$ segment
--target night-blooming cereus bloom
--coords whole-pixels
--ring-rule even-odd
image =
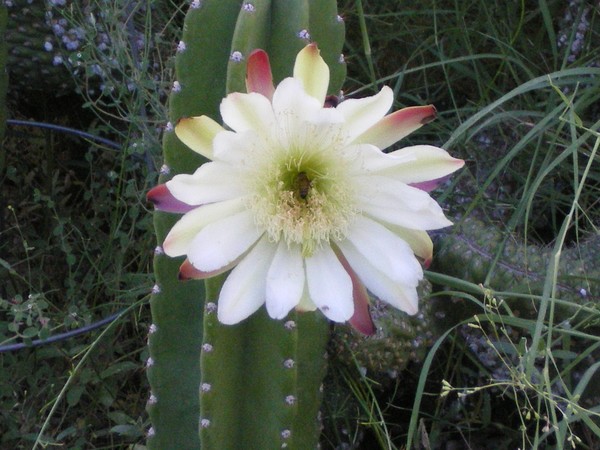
[[[271,318],[282,319],[294,308],[300,311],[318,310],[335,322],[349,321],[357,329],[368,334],[375,332],[368,310],[368,290],[380,299],[410,314],[417,313],[418,299],[416,288],[424,273],[418,258],[427,265],[432,256],[432,243],[426,231],[452,225],[427,192],[448,175],[463,166],[463,161],[450,157],[444,149],[422,144],[387,153],[382,151],[436,116],[434,106],[410,107],[386,115],[393,102],[393,91],[386,86],[376,95],[361,99],[348,99],[333,107],[324,107],[330,71],[313,43],[297,54],[293,75],[274,87],[268,57],[263,50],[254,51],[247,60],[247,93],[231,93],[221,102],[220,111],[228,130],[207,116],[182,119],[175,128],[178,138],[193,150],[211,160],[190,175],[182,174],[150,191],[148,197],[159,210],[185,213],[166,237],[162,247],[168,256],[187,256],[180,270],[180,278],[207,278],[231,269],[218,298],[218,318],[224,324],[235,324],[248,317],[264,304]]]

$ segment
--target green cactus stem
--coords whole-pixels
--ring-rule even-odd
[[[153,322],[148,339],[150,355],[147,372],[151,387],[147,408],[152,422],[152,427],[148,432],[148,447],[152,449],[200,449],[198,430],[199,408],[198,390],[200,383],[199,353],[202,342],[202,318],[204,287],[201,282],[193,281],[182,283],[178,281],[179,261],[165,256],[159,245],[154,261],[156,284],[151,300]],[[182,117],[205,114],[218,118],[218,105],[225,92],[225,86],[217,81],[226,79],[229,49],[214,42],[231,42],[240,2],[236,0],[203,1],[202,8],[192,5],[185,19],[184,30],[176,61],[177,78],[174,82],[170,100],[169,122],[166,127],[164,138],[164,164],[161,170],[161,180],[166,180],[177,173],[190,172],[201,164],[202,159],[178,141],[173,132],[173,125]],[[154,217],[158,244],[162,242],[177,218],[169,214],[157,212]],[[182,51],[187,42],[191,44]],[[202,34],[196,30],[206,30]]]
[[[255,0],[251,2],[244,3],[240,9],[234,33],[231,44],[231,50],[227,73],[227,79],[226,88],[227,92],[245,92],[246,59],[253,50],[258,48],[266,49],[269,42],[270,29],[271,23],[271,0]]]
[[[319,435],[318,414],[321,396],[320,388],[327,364],[324,358],[329,328],[327,321],[318,313],[292,313],[283,321],[271,320],[262,310],[237,326],[223,326],[213,313],[223,279],[217,278],[206,281],[206,296],[201,283],[194,281],[178,282],[178,268],[182,261],[166,258],[158,246],[155,261],[156,284],[151,301],[153,323],[150,330],[148,372],[151,390],[148,406],[152,427],[149,432],[148,447],[154,449],[316,448]],[[261,47],[269,53],[275,82],[291,75],[295,56],[310,40],[310,35],[321,36],[327,51],[325,58],[335,76],[329,92],[339,92],[345,68],[341,56],[343,41],[343,25],[336,12],[336,2],[331,0],[316,2],[280,0],[235,1],[231,0],[191,1],[185,21],[182,39],[177,47],[176,74],[170,99],[170,111],[163,144],[165,164],[162,170],[161,183],[178,173],[191,173],[202,163],[201,159],[177,140],[173,132],[174,125],[183,117],[207,115],[219,121],[218,107],[222,98],[233,90],[245,91],[245,62],[250,51]],[[176,218],[164,213],[156,213],[155,222],[158,243],[162,242]],[[328,20],[313,20],[316,30],[309,30],[311,15],[320,16],[329,15]]]
[[[505,234],[497,227],[473,218],[466,218],[457,222],[450,232],[437,239],[437,251],[432,270],[452,276],[499,291],[537,295],[541,295],[552,249],[520,242],[515,235],[507,239]],[[587,303],[600,301],[600,274],[597,262],[600,254],[600,233],[590,235],[579,244],[568,247],[563,250],[559,262],[556,289],[556,297],[567,302],[556,305],[555,318],[556,323],[566,320],[582,320],[584,315],[577,319],[573,317],[577,312],[578,307]],[[523,317],[535,317],[537,313],[537,305],[535,301],[527,299],[508,298],[508,303],[515,313]],[[452,307],[449,314],[460,314],[461,308]],[[440,308],[446,309],[441,301]]]

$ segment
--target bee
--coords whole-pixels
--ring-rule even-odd
[[[296,178],[296,182],[298,190],[298,193],[301,199],[305,200],[308,195],[312,183],[305,172],[299,172]]]

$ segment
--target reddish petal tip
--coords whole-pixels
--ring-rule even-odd
[[[246,88],[248,93],[255,92],[261,94],[267,98],[271,99],[275,90],[274,86],[269,58],[267,53],[261,49],[256,49],[251,52],[248,58],[246,78]]]
[[[202,279],[207,277],[205,273],[194,268],[190,261],[186,258],[184,262],[180,265],[178,276],[179,281],[185,281],[193,279]]]
[[[375,334],[375,327],[369,309],[369,297],[365,287],[344,256],[341,251],[337,251],[336,256],[350,277],[352,282],[354,310],[354,313],[348,322],[354,329],[363,334],[369,336]]]
[[[170,192],[165,184],[161,184],[151,189],[146,195],[147,201],[153,203],[156,209],[164,212],[181,213],[185,213],[195,208],[197,206],[189,205],[176,199]]]
[[[421,118],[420,123],[423,125],[427,124],[433,121],[437,116],[437,110],[434,105],[428,105],[428,106],[424,108],[430,108],[430,114]]]
[[[366,308],[360,311],[356,311],[349,321],[350,325],[356,330],[361,333],[368,336],[374,335],[376,330],[369,311],[367,306]]]

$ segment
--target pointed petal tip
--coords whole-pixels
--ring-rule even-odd
[[[246,81],[246,88],[248,93],[255,92],[261,94],[271,100],[275,89],[273,82],[272,73],[268,55],[263,49],[255,49],[249,55],[247,64]]]
[[[417,314],[419,310],[417,305],[410,305],[410,307],[405,310],[404,310],[408,315],[413,316]]]
[[[306,93],[317,99],[320,104],[324,104],[329,85],[330,73],[329,68],[320,54],[320,51],[316,43],[313,42],[304,47],[298,54],[295,61],[293,72],[293,77],[302,81]]]
[[[423,125],[427,124],[433,121],[437,116],[437,110],[435,106],[433,105],[428,105],[424,107],[423,106],[424,110],[429,110],[430,114],[429,115],[425,115],[421,118],[420,123]]]
[[[178,274],[178,281],[185,281],[195,279],[202,279],[206,278],[206,273],[195,269],[187,257],[184,262],[180,266]]]
[[[148,192],[146,196],[147,201],[153,204],[156,210],[164,212],[177,213],[185,213],[197,207],[183,202],[175,198],[171,193],[166,185],[167,184],[160,184],[151,189]]]
[[[197,153],[212,160],[213,150],[212,146],[215,136],[225,129],[220,124],[206,115],[201,116],[183,117],[178,120],[175,129],[175,133],[179,140],[192,150]]]
[[[367,309],[365,314],[359,314],[358,311],[350,318],[349,323],[355,330],[367,336],[371,336],[375,334],[376,329],[369,311]]]
[[[357,138],[357,142],[364,143],[370,143],[382,149],[386,148],[399,141],[422,126],[433,121],[437,116],[437,110],[434,105],[428,105],[424,106],[414,106],[402,108],[387,115]]]
[[[267,59],[268,61],[268,55],[266,51],[262,49],[258,48],[251,51],[248,57],[248,61],[252,58]]]
[[[307,51],[320,53],[320,51],[316,42],[312,42],[308,44],[307,44],[305,48],[307,49]]]
[[[338,249],[336,249],[336,256],[350,277],[352,282],[352,288],[353,304],[354,308],[353,313],[348,322],[355,330],[365,335],[370,336],[375,333],[375,326],[372,319],[369,308],[369,297],[366,288],[350,265],[343,253]]]

